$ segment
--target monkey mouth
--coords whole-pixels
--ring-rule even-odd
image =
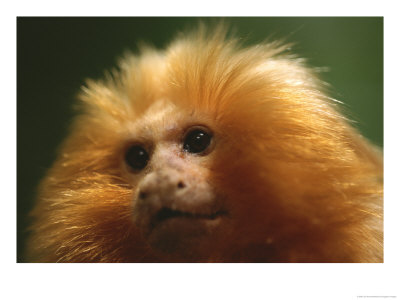
[[[149,226],[150,232],[157,227],[160,227],[160,225],[169,224],[177,224],[182,225],[189,224],[198,224],[199,226],[203,226],[212,224],[218,221],[220,218],[228,216],[228,212],[224,210],[218,210],[212,213],[207,214],[205,213],[196,213],[178,210],[167,207],[163,207],[151,218]]]
[[[228,215],[227,214],[227,212],[222,210],[216,212],[211,214],[198,214],[176,210],[167,207],[163,207],[155,216],[153,220],[153,221],[158,222],[162,222],[169,219],[174,218],[185,218],[198,219],[213,220],[219,217]]]

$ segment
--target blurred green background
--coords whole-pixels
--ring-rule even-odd
[[[142,41],[148,42],[160,48],[166,46],[178,31],[194,27],[200,19],[207,23],[217,23],[219,18],[136,17],[132,18],[60,18],[18,17],[17,22],[17,262],[23,262],[23,251],[27,234],[28,214],[33,204],[38,183],[55,158],[56,149],[64,137],[73,114],[72,106],[76,95],[86,78],[101,78],[106,70],[114,67],[119,56],[127,49],[135,51],[137,42]],[[383,18],[378,17],[237,17],[223,19],[237,30],[237,34],[251,43],[261,42],[268,37],[285,39],[296,44],[293,48],[294,52],[308,59],[310,66],[327,67],[329,71],[322,74],[322,78],[331,85],[331,96],[344,102],[342,109],[366,137],[378,146],[383,147]]]

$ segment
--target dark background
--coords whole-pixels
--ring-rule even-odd
[[[27,234],[26,228],[29,223],[27,215],[33,204],[37,185],[54,159],[57,147],[65,135],[73,113],[72,107],[75,97],[86,78],[101,78],[105,71],[114,67],[119,56],[126,50],[136,50],[137,42],[142,41],[148,42],[160,48],[166,46],[177,32],[195,26],[200,19],[207,23],[215,23],[219,18],[177,18],[173,17],[103,18],[42,18],[18,17],[17,22],[17,262],[23,262],[23,251]],[[281,17],[248,17],[244,18],[223,18],[236,29],[239,36],[247,39],[248,43],[258,43],[268,37],[285,39],[296,44],[293,48],[294,52],[308,59],[310,66],[329,67],[329,72],[322,73],[322,78],[331,84],[331,96],[345,103],[342,108],[360,132],[377,145],[383,147],[383,18],[377,17],[326,18],[312,17],[287,18]]]

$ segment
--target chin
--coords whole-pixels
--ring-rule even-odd
[[[208,261],[209,257],[218,252],[218,246],[221,247],[217,241],[222,241],[227,231],[226,226],[228,221],[223,217],[218,217],[214,219],[186,217],[177,217],[165,220],[154,226],[146,237],[149,244],[161,258],[172,259],[179,261]]]

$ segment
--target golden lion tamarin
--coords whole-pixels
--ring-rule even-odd
[[[382,160],[380,152],[369,145],[335,108],[335,103],[325,95],[314,70],[306,67],[303,60],[286,53],[287,46],[282,43],[268,43],[242,48],[237,39],[227,37],[226,30],[220,27],[210,33],[201,26],[195,33],[179,36],[164,52],[145,46],[139,55],[128,55],[120,64],[120,69],[103,81],[88,81],[80,96],[81,114],[76,117],[70,134],[61,147],[58,158],[41,184],[38,202],[32,214],[35,219],[28,248],[30,261],[47,262],[383,262]]]

